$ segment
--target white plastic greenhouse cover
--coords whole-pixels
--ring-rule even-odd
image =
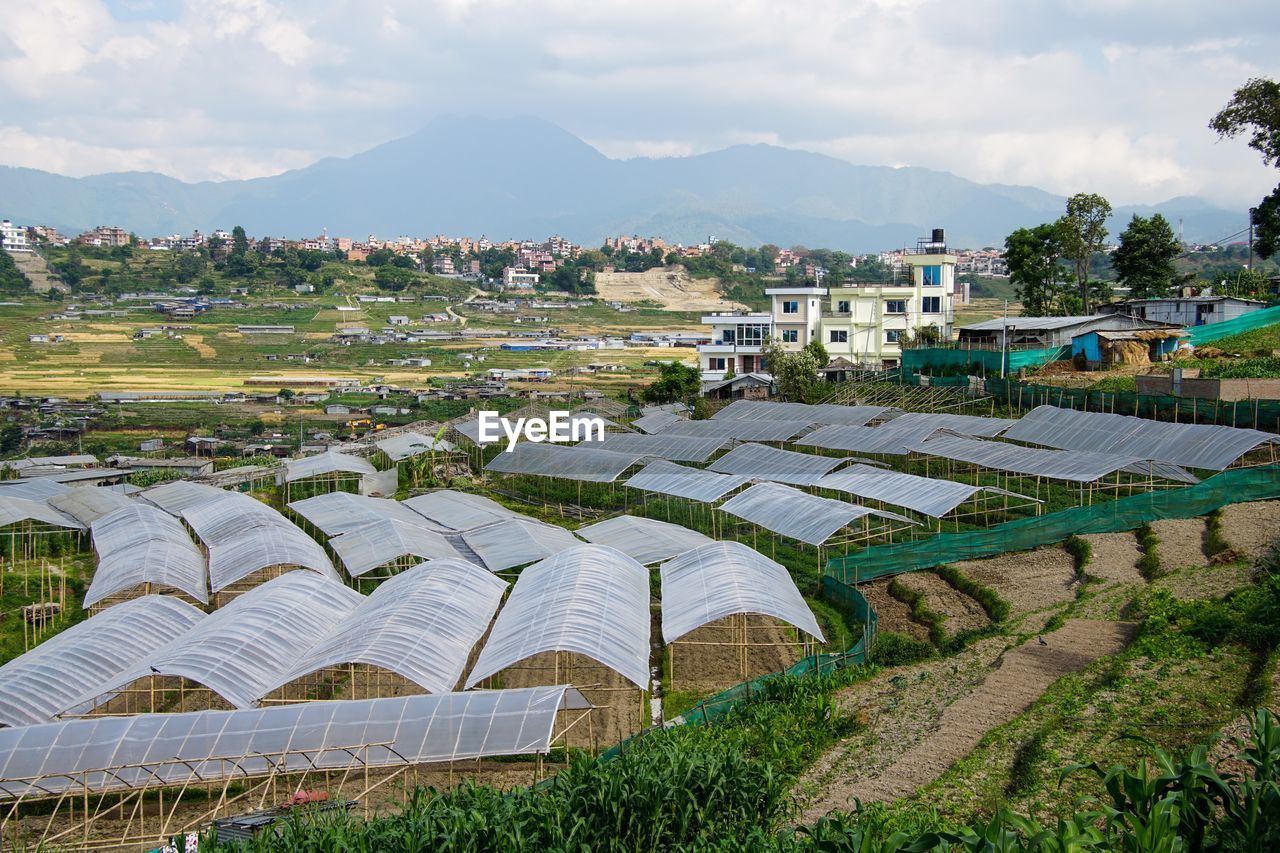
[[[745,400],[736,400],[713,415],[713,420],[729,420],[733,419],[748,420],[803,421],[815,424],[831,424],[864,425],[875,419],[894,416],[901,411],[893,407],[877,406],[850,406],[835,404],[811,404]]]
[[[451,452],[457,447],[452,442],[414,432],[405,432],[375,442],[376,446],[392,460],[396,462],[433,451]]]
[[[228,494],[224,490],[211,486],[183,480],[177,480],[149,488],[139,493],[140,497],[173,515],[181,515],[184,509],[203,503],[218,499]]]
[[[1188,424],[1164,422],[1126,415],[1098,412],[1085,412],[1043,405],[1034,409],[1012,425],[1005,434],[1006,438],[1060,449],[1103,452],[1170,463],[1192,468],[1223,470],[1245,454],[1265,443],[1280,441],[1280,436],[1256,430],[1209,424]]]
[[[811,485],[834,469],[848,462],[847,458],[823,456],[780,449],[751,443],[738,446],[711,464],[708,469],[716,472],[743,476],[758,480],[766,480],[797,485]]]
[[[0,527],[25,521],[34,521],[54,526],[72,529],[84,529],[84,525],[72,517],[53,508],[44,502],[15,497],[10,497],[0,494]]]
[[[204,557],[196,546],[189,540],[185,543],[154,539],[139,544],[126,551],[119,551],[100,558],[83,601],[83,607],[88,608],[120,593],[150,584],[154,592],[158,586],[180,590],[202,604],[208,603],[208,590]]]
[[[337,451],[329,450],[315,455],[285,462],[285,481],[289,482],[332,473],[345,473],[362,475],[377,473],[376,468],[366,459]]]
[[[877,427],[838,425],[827,425],[819,428],[796,441],[798,445],[853,452],[892,455],[904,455],[908,454],[907,445],[914,437],[915,433],[890,429],[888,424]]]
[[[724,474],[683,466],[662,459],[649,464],[626,482],[627,487],[708,503],[718,500],[730,492],[750,482],[750,478],[744,476]]]
[[[131,600],[110,608],[53,636],[0,668],[0,726],[24,726],[45,722],[72,708],[80,696],[136,664],[156,649],[188,630],[206,616],[200,610],[173,597],[150,595]]]
[[[336,579],[336,571],[323,548],[276,510],[242,493],[224,493],[220,499],[192,506],[183,511],[183,516],[204,542],[208,551],[210,589],[217,592],[260,569],[275,565],[294,565]]]
[[[719,509],[769,530],[813,545],[820,545],[842,528],[854,521],[869,514],[912,524],[916,523],[903,516],[832,499],[814,496],[788,486],[772,483],[760,483],[722,504]]]
[[[401,557],[408,556],[426,560],[461,559],[461,555],[441,533],[427,529],[422,518],[417,525],[385,519],[370,523],[330,539],[329,543],[341,560],[349,575],[358,577]]]
[[[785,621],[820,641],[825,641],[820,628],[786,568],[739,542],[712,542],[661,565],[663,642],[670,643],[706,624],[731,615],[749,613],[769,616]]]
[[[558,444],[527,442],[518,443],[511,451],[498,453],[485,467],[485,471],[507,474],[526,474],[589,482],[611,482],[647,456],[643,453],[628,453],[598,449],[586,442],[572,447]]]
[[[104,488],[84,486],[71,489],[63,493],[48,497],[47,502],[50,506],[75,518],[82,523],[88,525],[100,518],[122,508],[131,506],[135,503],[123,493]]]
[[[923,436],[942,429],[962,435],[982,437],[995,437],[1018,421],[1011,419],[946,413],[908,412],[884,424],[881,428]]]
[[[263,694],[335,625],[365,599],[360,594],[334,580],[306,572],[290,572],[250,590],[214,612],[189,631],[136,665],[80,697],[78,704],[91,702],[150,674],[185,677],[210,689],[238,708],[252,707]]]
[[[468,689],[493,674],[541,652],[560,651],[580,653],[620,674],[643,690],[648,688],[650,639],[649,574],[644,567],[618,550],[585,543],[524,569],[501,612],[465,685]]]
[[[63,484],[47,477],[40,478],[0,480],[0,496],[39,501],[46,501],[51,498],[72,491],[72,487]]]
[[[406,505],[393,500],[360,495],[342,491],[335,491],[288,503],[288,508],[299,515],[328,536],[337,536],[375,522],[392,519],[425,527],[423,518]]]
[[[715,541],[701,533],[679,525],[645,517],[623,515],[601,521],[578,529],[577,534],[592,543],[611,547],[624,553],[645,566],[670,558]]]
[[[563,528],[526,518],[509,518],[461,533],[462,540],[490,571],[500,571],[544,559],[581,543],[573,534]]]
[[[88,790],[92,793],[268,774],[275,766],[287,773],[311,770],[401,766],[509,755],[546,754],[550,749],[557,712],[591,707],[576,689],[558,686],[357,700],[309,702],[256,709],[91,718],[0,730],[0,795],[10,799]]]
[[[86,608],[119,593],[148,583],[178,589],[204,604],[209,600],[204,556],[179,521],[159,508],[125,499],[127,505],[94,521],[91,527],[94,549],[98,556],[98,563],[83,603]]]
[[[1133,457],[1079,450],[1071,451],[1032,448],[1005,442],[974,439],[943,434],[926,441],[913,443],[908,446],[911,451],[975,464],[988,468],[1031,476],[1039,476],[1071,482],[1089,483],[1118,471],[1146,474],[1182,482],[1194,483],[1199,481],[1180,467],[1169,463],[1151,462]]]
[[[807,420],[752,420],[736,419],[687,421],[672,425],[663,431],[662,435],[681,435],[701,437],[710,437],[743,441],[788,441],[814,426],[814,422]]]
[[[978,486],[947,480],[930,478],[860,465],[853,466],[824,477],[815,484],[819,487],[848,493],[865,499],[879,501],[913,510],[927,516],[941,518],[981,490],[1031,500],[1035,499],[998,488]]]
[[[427,493],[407,499],[402,504],[439,528],[454,531],[464,531],[505,519],[523,516],[486,497],[447,489]]]
[[[655,411],[646,413],[632,421],[631,425],[635,428],[650,434],[660,434],[668,428],[684,419],[673,412],[661,411]]]
[[[584,442],[581,446],[648,456],[675,461],[704,462],[732,440],[726,438],[671,435],[647,435],[635,433],[615,433],[606,435],[604,442]]]
[[[483,569],[461,560],[445,559],[419,565],[384,582],[302,658],[300,662],[268,688],[266,692],[324,668],[354,663],[375,666],[395,673],[433,693],[451,692],[461,677],[473,647],[481,640],[498,608],[507,584]]]

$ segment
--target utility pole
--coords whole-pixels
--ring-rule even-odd
[[[1248,260],[1248,268],[1252,273],[1253,267],[1253,263],[1254,253],[1253,249],[1254,239],[1254,225],[1256,208],[1250,208],[1249,213]]]
[[[1001,352],[1000,373],[1000,378],[1004,380],[1006,372],[1007,344],[1008,312],[1008,300],[1006,299],[1004,303],[1004,313],[1002,323]]]

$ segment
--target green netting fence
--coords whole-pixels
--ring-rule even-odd
[[[1195,346],[1219,340],[1222,338],[1260,328],[1280,322],[1280,306],[1275,306],[1245,314],[1230,320],[1188,328],[1188,341]]]
[[[962,560],[985,558],[1007,552],[1027,550],[1065,540],[1072,535],[1126,531],[1155,520],[1189,518],[1203,515],[1229,504],[1280,497],[1280,465],[1227,470],[1186,488],[1142,493],[1090,506],[1075,507],[1033,518],[1009,522],[981,530],[939,534],[928,538],[868,548],[855,554],[829,560],[824,573],[824,589],[827,578],[848,585],[899,573],[921,570]]]
[[[1205,423],[1280,432],[1280,401],[1255,399],[1238,401],[1204,400],[1195,398],[1082,389],[1026,383],[1011,379],[989,379],[984,382],[985,391],[999,401],[1025,410],[1044,404],[1071,409],[1131,415],[1157,420],[1187,423]]]

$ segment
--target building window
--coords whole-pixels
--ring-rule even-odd
[[[899,342],[900,334],[901,334],[900,330],[890,329],[885,331],[885,342],[895,344]]]
[[[899,299],[893,299],[891,300],[886,300],[885,307],[885,312],[889,314],[906,314],[906,301]]]
[[[943,284],[942,277],[942,265],[922,266],[922,284],[925,286],[940,286]]]
[[[836,309],[838,313],[846,314],[850,313],[850,306],[851,304],[849,300],[838,300]]]
[[[722,340],[724,344],[733,344],[735,341],[735,329],[723,329]]]
[[[794,329],[784,329],[781,334],[782,334],[782,343],[798,343],[798,330]]]
[[[768,327],[763,325],[741,325],[737,327],[737,344],[744,346],[761,346],[768,335]]]
[[[723,357],[711,357],[708,361],[708,371],[726,371],[726,359]]]
[[[835,329],[829,331],[829,343],[848,343],[848,330],[833,330]]]
[[[932,314],[941,313],[941,298],[937,296],[928,296],[922,298],[922,309],[923,313],[928,313]]]
[[[798,300],[787,300],[782,302],[782,314],[798,314]]]

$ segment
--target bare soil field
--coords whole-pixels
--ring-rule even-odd
[[[967,630],[985,627],[990,621],[979,603],[958,591],[937,575],[927,572],[915,572],[898,577],[904,586],[924,594],[927,607],[946,617],[945,626],[948,633],[953,635]]]
[[[1129,641],[1133,626],[1127,623],[1069,620],[1062,628],[1047,637],[1044,645],[1033,639],[1001,656],[998,667],[975,689],[945,707],[935,727],[878,773],[866,774],[858,780],[830,780],[823,796],[805,807],[803,821],[808,822],[834,809],[849,808],[856,801],[888,801],[907,796],[942,774],[954,762],[970,752],[988,731],[1026,711],[1055,680],[1069,673],[1078,672],[1100,658],[1120,652]]]
[[[955,567],[971,578],[991,588],[1010,604],[1012,613],[1016,615],[1033,611],[1072,599],[1075,595],[1073,558],[1059,547],[1044,547],[1027,552],[1008,553],[988,559],[955,563]]]
[[[1199,518],[1154,521],[1151,526],[1159,541],[1156,549],[1159,556],[1161,568],[1166,571],[1192,566],[1206,566],[1209,562],[1204,550],[1204,539],[1207,531],[1204,519]]]
[[[661,303],[664,310],[679,311],[722,311],[738,309],[745,306],[722,299],[718,279],[691,279],[681,266],[671,268],[657,268],[641,273],[614,272],[596,274],[595,285],[599,298],[605,301],[635,302],[650,301]]]
[[[1222,515],[1222,533],[1227,542],[1244,557],[1255,560],[1264,554],[1280,529],[1280,501],[1256,501],[1248,503],[1230,505],[1224,508]]]
[[[744,666],[741,646],[737,644],[739,634],[731,616],[706,625],[690,633],[674,644],[673,656],[668,658],[671,663],[671,689],[707,693],[719,691],[751,678],[783,670],[800,659],[800,648],[795,630],[769,617],[752,614],[747,616],[747,643]]]
[[[1089,534],[1080,537],[1091,545],[1091,558],[1084,570],[1090,575],[1108,581],[1137,584],[1144,584],[1145,580],[1136,565],[1143,555],[1133,531],[1115,533]]]
[[[928,638],[927,627],[912,619],[907,605],[888,594],[888,580],[861,584],[858,589],[875,611],[878,619],[878,631],[889,631],[908,635],[916,639],[924,640]]]

